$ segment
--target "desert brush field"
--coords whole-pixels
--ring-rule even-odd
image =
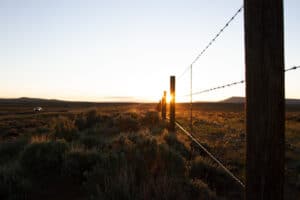
[[[18,102],[8,102],[0,102],[0,199],[6,200],[19,199],[72,199],[76,200],[91,199],[126,199],[130,200],[139,199],[202,199],[243,199],[243,189],[214,162],[193,142],[178,129],[174,133],[168,132],[168,122],[161,119],[160,113],[156,111],[156,104],[124,103],[102,103],[44,102],[39,102],[39,106],[43,107],[43,112],[33,112],[33,108],[37,102],[22,101]],[[246,141],[244,108],[242,104],[200,103],[194,105],[192,134],[229,169],[245,183],[245,149]],[[286,176],[285,199],[298,199],[300,194],[300,109],[296,107],[287,107],[286,118]],[[176,104],[176,119],[181,125],[190,131],[189,104]]]

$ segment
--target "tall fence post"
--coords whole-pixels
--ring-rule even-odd
[[[170,94],[171,98],[170,105],[170,131],[175,131],[175,76],[171,76],[170,79]]]
[[[284,188],[284,146],[285,142],[284,138],[285,124],[284,126],[285,112],[284,89],[284,51],[283,0],[244,0],[245,38],[246,74],[246,116],[247,144],[246,167],[246,200],[260,200],[264,199],[283,200]]]
[[[161,115],[163,120],[167,119],[166,118],[166,98],[167,92],[165,91],[164,90],[163,95],[161,102],[161,107],[162,105],[161,110]]]

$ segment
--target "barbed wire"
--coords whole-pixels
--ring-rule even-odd
[[[241,80],[241,81],[232,82],[227,84],[211,88],[196,92],[193,92],[192,95],[197,95],[210,92],[216,90],[222,89],[233,86],[240,84],[246,83],[245,82],[245,80]],[[288,68],[283,71],[286,72],[299,69],[300,67],[300,66],[295,66]],[[182,97],[187,97],[191,95],[192,94],[185,94],[187,95],[178,96],[179,98]]]
[[[193,61],[184,71],[179,77],[178,75],[178,79],[180,79],[191,67],[191,66],[195,64],[199,59],[206,51],[216,40],[224,31],[236,17],[242,10],[243,8],[243,4],[234,14],[226,23],[219,31],[210,41],[205,47],[196,57]]]
[[[300,68],[300,66],[295,66],[291,67],[287,69],[285,69],[285,72],[293,70],[298,70],[296,69]]]
[[[245,189],[245,184],[236,176],[219,160],[210,152],[189,132],[185,129],[183,127],[180,123],[176,121],[175,124],[178,128],[182,131],[196,143],[205,153],[221,167],[228,175],[232,178],[244,189]],[[234,86],[235,85],[241,84],[245,83],[245,80],[241,80],[241,81],[232,82],[228,84],[223,85],[216,87],[189,94],[183,96],[187,96],[200,94],[216,90]],[[286,72],[299,69],[300,67],[300,66],[294,66],[283,70]]]
[[[221,167],[227,174],[231,177],[244,189],[245,187],[244,183],[237,177],[220,161],[210,152],[190,133],[186,130],[177,122],[176,121],[176,126],[180,128],[183,132],[195,142],[205,153]]]
[[[234,82],[223,85],[208,89],[197,92],[192,93],[192,95],[197,95],[209,92],[216,90],[217,90],[229,87],[240,84],[242,84],[246,81],[242,80],[240,81]]]
[[[196,143],[206,154],[220,166],[223,170],[239,184],[243,189],[245,188],[245,184],[237,177],[219,160],[210,152],[190,133],[186,130],[176,121],[176,126],[182,131]],[[204,93],[224,88],[229,87],[236,85],[245,83],[245,80],[241,80],[241,81],[234,82],[216,87],[204,90],[190,94],[184,95],[185,96],[195,95]],[[299,69],[300,67],[300,66],[294,66],[284,70],[284,72],[286,72]]]
[[[209,92],[216,90],[225,88],[240,84],[242,84],[246,81],[242,80],[240,81],[232,82],[227,84],[211,88],[196,92],[193,92],[192,95],[197,95]],[[191,95],[192,94],[185,94],[187,95],[178,96],[181,97],[187,97]]]

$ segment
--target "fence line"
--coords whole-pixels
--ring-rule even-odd
[[[221,167],[228,175],[232,178],[244,189],[245,189],[245,184],[237,177],[219,160],[210,152],[190,133],[186,130],[176,121],[175,123],[177,127],[181,130],[197,144],[205,153]],[[236,85],[245,83],[245,79],[241,81],[233,82],[231,83],[216,87],[204,90],[183,96],[189,96],[191,95],[191,99],[193,95],[196,95],[208,92],[229,87]],[[294,66],[284,70],[284,72],[288,72],[294,70],[296,70],[300,68],[300,66]],[[192,129],[192,101],[191,103],[191,131]]]
[[[204,152],[222,168],[228,175],[232,178],[244,189],[245,189],[245,184],[236,176],[219,160],[201,144],[192,134],[185,129],[184,128],[179,122],[175,121],[175,125],[182,131],[198,145]],[[191,97],[190,108],[190,114],[191,132],[192,130],[193,123],[192,106],[192,96],[194,95],[198,95],[204,93],[210,92],[215,90],[222,89],[236,85],[245,83],[245,80],[241,80],[241,81],[234,82],[216,87],[215,87],[197,92],[185,95],[183,96],[189,96]],[[300,68],[300,66],[294,66],[284,70],[284,72],[288,72],[294,70],[296,70]],[[190,89],[191,89],[192,92],[192,86]],[[170,119],[169,117],[166,119]]]
[[[269,82],[268,77],[273,81],[276,77],[281,80],[284,71],[286,72],[299,69],[300,66],[295,66],[283,70],[283,64],[282,38],[283,28],[277,29],[274,22],[274,18],[269,19],[268,14],[263,12],[266,8],[265,4],[261,4],[259,0],[255,0],[253,4],[262,9],[256,10],[254,5],[251,7],[247,0],[244,1],[249,4],[246,4],[245,8],[247,11],[244,16],[247,21],[245,33],[246,36],[250,35],[252,39],[258,36],[263,36],[263,43],[272,42],[277,44],[278,48],[278,51],[267,47],[268,52],[261,57],[256,54],[253,56],[257,58],[259,64],[264,64],[261,66],[269,71],[260,74]],[[197,95],[245,83],[245,80],[238,81],[200,91],[193,92],[193,66],[207,50],[219,37],[242,10],[245,6],[241,6],[205,47],[195,58],[189,66],[184,69],[183,73],[178,76],[179,81],[190,69],[190,93],[179,97],[186,97],[190,96],[190,129],[192,133],[193,128],[193,95]],[[256,84],[255,78],[259,70],[255,68],[259,66],[247,61],[249,61],[249,52],[251,49],[253,55],[253,49],[249,48],[247,41],[249,42],[249,38],[246,37],[246,68],[247,81],[249,81],[251,87],[258,89],[258,91],[250,94],[246,98],[254,99],[258,92],[264,93],[259,86],[264,83],[259,79],[259,84]],[[211,153],[189,132],[176,121],[175,125],[189,137],[212,159],[231,177],[244,189],[246,185],[227,168]],[[272,193],[272,187],[268,188],[264,188],[264,182],[260,182],[258,186],[254,185],[258,182],[252,180],[259,180],[259,178],[255,178],[249,181],[247,178],[247,188],[252,187],[253,191],[256,191],[256,195],[265,193],[268,195]],[[277,120],[279,123],[283,124],[283,119],[280,114],[280,112],[284,111],[283,107],[281,106],[278,112],[272,112],[270,109],[266,111],[258,108],[257,111],[258,111],[269,120],[273,122]],[[282,20],[282,7],[280,3],[281,0],[276,1],[278,6],[271,6],[273,2],[270,0],[264,0],[269,3],[268,10],[274,12],[279,21]],[[278,43],[274,40],[267,38],[267,33],[263,31],[265,27],[270,27],[275,33],[274,33],[278,40]],[[263,62],[263,58],[269,58],[273,55],[277,55],[276,53],[280,54],[275,63],[276,66]],[[273,95],[269,87],[267,93],[271,99],[274,97],[275,101],[282,102],[282,96],[278,95]],[[257,162],[257,158],[251,156],[252,161],[248,163],[252,168],[251,169],[260,170],[256,166]],[[285,84],[281,81],[272,88],[281,92]],[[247,118],[247,125],[255,123],[255,116],[251,118]],[[264,26],[255,26],[255,20],[248,20],[252,19],[261,20]],[[271,148],[267,150],[270,157],[274,164],[276,159],[272,159],[272,152],[275,150]],[[268,178],[268,180],[274,180],[269,176],[264,173],[259,174],[259,177]],[[261,50],[261,43],[255,43],[256,50]],[[261,148],[262,144],[256,144],[255,140],[251,140],[252,144]],[[249,105],[253,105],[254,111],[257,106],[247,103],[247,112],[249,112]],[[261,131],[269,127],[261,123]],[[275,119],[270,118],[271,112],[278,117]],[[276,67],[280,67],[283,71],[271,70]],[[247,129],[247,133],[253,136],[253,131]],[[279,139],[280,139],[281,129],[276,132]],[[277,166],[276,170],[282,175],[282,171]],[[277,158],[282,159],[281,154],[277,153]],[[249,174],[254,175],[249,170],[247,173],[249,179]],[[269,135],[263,136],[260,138],[269,138]],[[280,184],[283,184],[282,180],[278,178]],[[247,190],[247,198],[251,196]],[[282,191],[276,192],[280,195],[282,195]],[[274,186],[274,182],[270,182],[270,185]],[[261,14],[257,17],[256,13]],[[250,154],[253,153],[251,148]],[[249,79],[249,71],[251,75]],[[249,150],[249,146],[247,146],[247,150]],[[278,152],[282,152],[281,148]],[[249,161],[249,157],[247,157],[247,161]],[[247,145],[250,144],[247,140]],[[279,189],[282,189],[281,185]],[[271,23],[269,24],[268,19]]]

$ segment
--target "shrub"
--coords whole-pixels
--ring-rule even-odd
[[[127,113],[120,115],[114,120],[116,120],[115,124],[120,130],[121,131],[127,132],[132,131],[138,131],[140,128],[140,124],[138,116],[136,113]]]
[[[54,177],[60,175],[64,155],[67,149],[67,145],[62,142],[46,142],[42,143],[34,143],[27,146],[21,156],[20,163],[21,161],[21,166],[27,175],[32,178],[49,178]]]
[[[63,165],[63,174],[66,176],[73,178],[81,183],[83,182],[84,178],[84,173],[89,171],[93,169],[94,166],[100,162],[102,158],[99,152],[93,151],[73,151],[66,153],[66,154]]]
[[[223,170],[215,164],[208,158],[206,158],[198,156],[191,164],[190,175],[191,178],[199,178],[203,180],[212,188],[217,189],[218,192],[223,192],[227,190],[227,186],[232,184],[233,182]]]
[[[0,145],[0,164],[3,164],[15,159],[16,159],[23,150],[28,142],[28,139],[24,138],[18,138],[20,139],[16,139],[13,141],[9,141],[1,142]]]
[[[147,185],[149,187],[145,188],[144,196],[145,196],[149,197],[146,199],[172,199],[183,200],[190,199],[211,200],[215,200],[216,198],[215,194],[207,187],[207,185],[200,181],[191,181],[187,179],[165,176],[161,176],[156,179],[154,179],[151,183]]]
[[[88,134],[105,134],[107,135],[119,133],[118,124],[116,118],[115,120],[113,116],[102,115],[98,115],[96,110],[91,110],[85,115],[82,113],[78,115],[77,116],[75,120],[75,126],[79,129],[77,130],[83,131],[83,130],[88,132]]]
[[[91,198],[106,199],[152,199],[154,191],[158,191],[158,183],[167,185],[160,185],[159,187],[165,189],[175,180],[179,183],[181,179],[185,179],[186,170],[184,161],[180,155],[166,145],[158,145],[154,139],[148,138],[143,135],[139,135],[135,143],[129,147],[127,143],[126,150],[104,154],[102,162],[100,162],[90,171],[86,172],[86,177],[87,181],[85,187]],[[180,184],[177,188],[176,184],[173,184],[168,194],[171,195],[175,189],[180,192]],[[160,183],[160,177],[165,177],[167,182]],[[126,142],[129,139],[122,135],[122,141]],[[162,199],[157,196],[157,199]]]
[[[97,110],[93,109],[95,110],[90,110],[86,115],[86,127],[88,127],[89,128],[93,126],[100,121],[100,116],[98,116],[97,111]]]
[[[168,145],[159,145],[159,149],[158,154],[159,158],[157,161],[157,165],[161,165],[160,167],[160,171],[162,171],[166,174],[170,176],[183,177],[186,175],[186,168],[185,163],[181,155],[176,151],[171,148],[170,149]]]
[[[65,117],[59,117],[55,122],[55,131],[53,136],[57,139],[65,139],[66,141],[70,141],[77,138],[78,137],[77,133],[77,129],[75,126],[74,122],[69,119]]]
[[[139,142],[139,140],[143,137],[139,134],[135,133],[131,132],[133,133],[129,133],[127,137],[128,137],[129,140],[135,144]]]
[[[42,127],[38,127],[36,130],[37,135],[44,135],[49,133],[50,131],[51,133],[51,129],[49,127],[43,126]]]
[[[95,126],[91,128],[86,129],[83,133],[87,135],[109,136],[114,135],[120,133],[120,129],[118,127],[114,126],[110,126],[105,123],[101,124],[98,124]]]
[[[80,114],[76,116],[75,121],[75,125],[80,131],[85,129],[86,127],[86,117],[82,114],[84,113],[80,113]]]
[[[206,152],[201,149],[198,144],[195,141],[191,141],[190,143],[191,151],[194,158],[195,155],[195,157],[199,156],[199,155],[203,157],[207,157],[208,156]],[[211,147],[206,143],[201,143],[205,149],[206,148],[209,151],[211,151]]]
[[[31,185],[30,181],[25,178],[22,174],[22,172],[19,167],[17,163],[13,163],[13,164],[2,166],[0,168],[0,199],[6,200],[19,199],[27,199],[26,197],[31,189]]]
[[[164,139],[168,145],[183,156],[184,158],[189,159],[191,158],[191,156],[190,152],[185,145],[178,140],[176,134],[170,133],[165,135]]]
[[[104,140],[98,137],[100,136],[90,135],[81,135],[79,140],[78,142],[83,145],[84,145],[85,148],[90,149],[95,148],[99,150],[103,150],[106,146],[106,142],[102,141]]]
[[[159,114],[158,112],[150,111],[148,112],[146,112],[146,113],[142,119],[142,121],[144,125],[148,125],[151,126],[156,125],[160,123],[160,119]]]
[[[215,192],[212,192],[208,186],[202,181],[198,179],[193,179],[195,180],[190,181],[188,191],[189,189],[190,198],[188,199],[200,199],[209,200],[213,200],[217,199]]]
[[[113,188],[115,184],[117,184],[114,180],[116,176],[120,173],[121,169],[125,169],[126,165],[125,159],[123,154],[118,153],[109,153],[105,154],[102,154],[102,160],[95,166],[93,166],[93,169],[89,171],[86,171],[85,176],[86,180],[85,184],[85,188],[91,199],[97,198],[102,199],[114,199],[112,198],[108,198],[108,195],[113,196],[111,195],[116,195],[115,192],[117,191],[112,191],[112,186]]]
[[[162,172],[158,172],[157,162],[158,160],[158,145],[155,139],[147,138],[147,137],[143,135],[139,135],[138,139],[134,145],[129,149],[126,156],[128,162],[134,171],[134,172],[136,179],[137,184],[143,183],[143,179],[147,179],[152,176],[154,176]]]
[[[151,134],[155,135],[156,136],[162,134],[164,132],[165,128],[158,125],[150,127],[150,130]]]
[[[113,153],[106,156],[102,163],[93,168],[93,170],[86,174],[87,180],[85,187],[91,199],[126,199],[130,200],[141,199],[164,199],[161,197],[169,197],[168,200],[172,197],[176,199],[176,195],[184,196],[180,194],[182,190],[180,187],[182,186],[180,179],[175,176],[171,177],[164,173],[164,169],[161,176],[149,176],[151,172],[151,167],[145,164],[142,159],[136,159],[137,154],[130,154],[134,158],[132,163],[123,153]],[[180,199],[186,199],[185,197]]]

